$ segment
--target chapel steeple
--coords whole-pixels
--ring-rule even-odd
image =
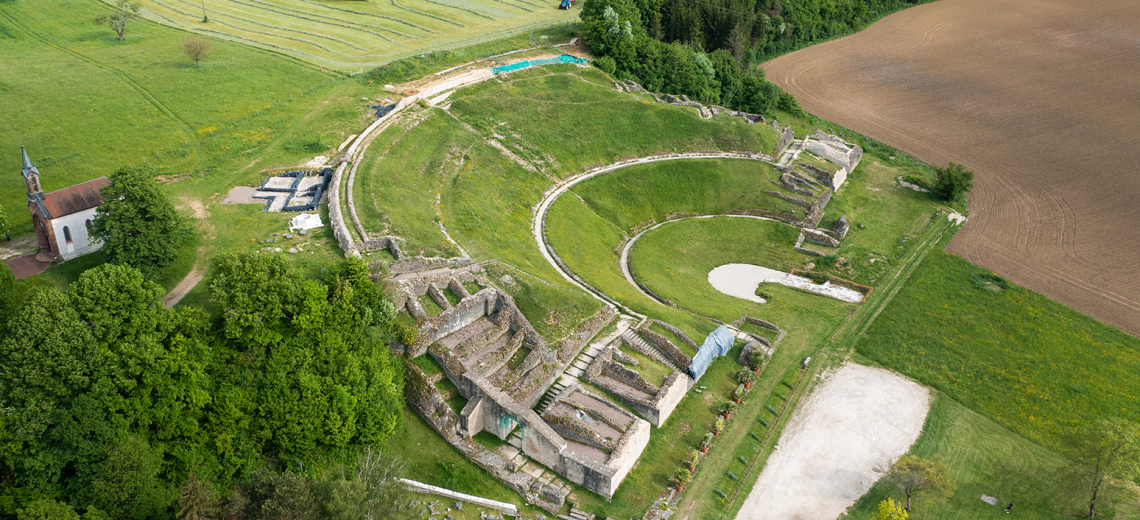
[[[39,178],[39,173],[38,169],[31,161],[23,145],[21,145],[22,157],[22,173],[25,179],[27,192],[29,199],[33,198],[37,194],[43,195],[43,192]]]

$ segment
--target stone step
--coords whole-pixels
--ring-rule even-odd
[[[572,367],[568,369],[566,373],[571,375],[575,377],[580,377],[584,374],[584,370],[579,369],[576,367]]]
[[[518,449],[522,450],[522,441],[521,437],[515,437],[513,436],[508,438],[508,444]]]

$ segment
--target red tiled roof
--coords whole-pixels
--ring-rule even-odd
[[[102,200],[100,189],[109,185],[109,180],[105,177],[92,180],[44,195],[43,203],[51,218],[56,218],[99,206]]]

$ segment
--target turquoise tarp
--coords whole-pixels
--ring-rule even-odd
[[[706,339],[694,357],[689,368],[689,375],[696,381],[704,374],[708,367],[715,358],[726,355],[731,349],[734,343],[735,338],[730,329],[722,325],[712,332]]]
[[[555,58],[547,58],[530,60],[526,60],[510,64],[493,68],[492,73],[497,74],[519,70],[533,66],[548,65],[560,63],[573,63],[583,65],[589,64],[589,60],[585,58],[580,58],[568,55],[563,55]]]

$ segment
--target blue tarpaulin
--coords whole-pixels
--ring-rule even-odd
[[[497,74],[519,70],[533,66],[546,65],[561,63],[572,63],[582,65],[588,64],[589,60],[585,58],[579,58],[569,55],[564,55],[554,58],[547,58],[526,60],[502,66],[492,68],[492,73]]]
[[[690,375],[696,381],[704,374],[708,367],[715,358],[726,355],[731,349],[734,343],[735,338],[733,334],[727,327],[722,325],[712,332],[706,339],[692,360],[689,370]]]

